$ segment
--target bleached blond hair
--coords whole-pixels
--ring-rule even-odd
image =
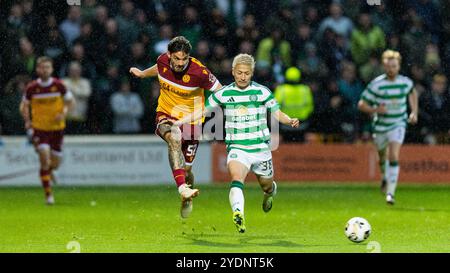
[[[232,69],[234,70],[236,66],[236,65],[241,64],[246,65],[250,65],[253,72],[255,67],[255,62],[254,57],[248,54],[241,53],[234,57],[232,64]]]
[[[384,63],[385,61],[393,59],[398,60],[399,63],[401,63],[401,60],[402,58],[399,52],[397,51],[391,50],[387,50],[383,52],[382,57],[382,62]]]

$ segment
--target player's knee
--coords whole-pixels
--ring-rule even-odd
[[[50,159],[44,158],[40,160],[41,169],[47,170],[50,169],[51,165],[51,163]]]
[[[52,170],[55,170],[59,168],[60,164],[60,162],[58,161],[52,161],[50,166]]]
[[[392,153],[389,157],[389,161],[391,162],[395,161],[399,161],[399,155],[394,153]]]
[[[192,166],[188,165],[186,165],[185,168],[186,175],[193,175],[192,170]]]
[[[261,187],[264,192],[270,192],[272,189],[273,180],[272,177],[266,177],[262,178],[261,176],[260,183]]]
[[[242,181],[244,180],[242,176],[243,175],[237,174],[232,174],[231,176],[231,180],[234,181]]]

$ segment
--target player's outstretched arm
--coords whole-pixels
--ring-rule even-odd
[[[286,114],[280,110],[278,110],[273,113],[273,114],[276,119],[283,124],[288,125],[294,128],[295,128],[299,127],[300,123],[298,119],[296,118],[291,118]]]
[[[152,66],[151,67],[144,70],[140,70],[140,69],[135,67],[131,67],[129,71],[133,76],[140,78],[154,77],[158,75],[158,73],[157,64],[156,64]]]
[[[417,91],[414,87],[413,89],[409,95],[408,98],[411,111],[410,116],[409,114],[408,122],[412,124],[416,124],[418,120],[418,97]]]

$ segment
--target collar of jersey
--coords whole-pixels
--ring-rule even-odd
[[[46,82],[42,82],[42,79],[40,78],[37,79],[37,83],[42,87],[46,87],[50,86],[53,82],[53,80],[54,82],[53,77],[50,77]]]

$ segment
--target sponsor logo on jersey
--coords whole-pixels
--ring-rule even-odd
[[[252,121],[257,120],[257,115],[255,114],[251,115],[237,116],[233,116],[232,119],[233,122],[241,122]]]

